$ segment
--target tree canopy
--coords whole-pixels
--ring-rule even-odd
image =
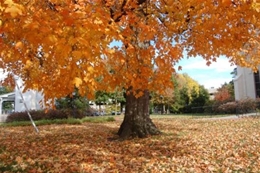
[[[232,80],[231,82],[223,84],[220,88],[219,87],[216,93],[215,92],[215,97],[214,99],[219,102],[224,102],[233,101],[235,100],[234,93],[234,84]]]
[[[76,85],[80,94],[93,98],[95,91],[113,91],[117,87],[131,89],[138,98],[144,90],[153,90],[162,92],[167,88],[172,86],[171,77],[176,69],[175,65],[183,56],[185,50],[188,56],[202,56],[209,64],[217,59],[221,55],[227,56],[232,64],[237,64],[255,69],[260,62],[259,58],[259,35],[260,3],[252,0],[142,0],[131,1],[127,0],[62,0],[45,0],[41,1],[33,0],[1,0],[0,5],[0,67],[21,77],[25,83],[26,89],[31,88],[44,91],[44,95],[46,99],[65,96],[73,92]],[[116,42],[120,44],[112,44]]]

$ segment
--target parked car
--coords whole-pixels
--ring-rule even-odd
[[[87,108],[86,115],[89,116],[102,116],[106,115],[106,112],[103,110],[99,111],[95,109],[91,108],[89,108],[88,110]]]
[[[121,112],[120,111],[114,112],[116,111],[112,111],[111,114],[114,115],[121,115]]]
[[[95,111],[92,116],[102,116],[106,115],[105,111]]]

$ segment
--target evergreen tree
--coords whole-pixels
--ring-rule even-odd
[[[79,96],[78,89],[74,89],[76,90],[71,94],[66,96],[67,97],[61,98],[56,100],[56,108],[58,109],[62,109],[79,110],[83,111],[86,110],[88,107],[89,109],[89,103],[86,97]]]
[[[192,112],[199,113],[203,113],[204,111],[203,105],[204,107],[209,100],[209,95],[208,91],[203,87],[205,86],[200,85],[199,87],[199,91],[198,95],[193,89],[192,96],[192,100],[189,106],[192,108]]]

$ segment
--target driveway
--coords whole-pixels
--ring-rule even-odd
[[[260,114],[256,112],[256,113],[241,114],[237,116],[238,115],[232,115],[223,117],[209,118],[202,118],[204,121],[204,119],[207,120],[223,120],[228,119],[226,120],[231,119],[237,119],[245,117],[255,116],[259,116]]]
[[[6,118],[7,118],[8,114],[0,114],[0,123],[3,122],[5,122]]]

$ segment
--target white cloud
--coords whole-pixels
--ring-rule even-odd
[[[200,83],[202,86],[203,84],[205,88],[212,88],[210,87],[218,88],[225,83],[229,83],[232,79],[230,78],[218,77],[220,78],[213,77],[215,78],[208,78],[205,80],[200,80],[199,84]]]
[[[203,70],[213,70],[217,72],[225,72],[227,71],[232,72],[235,67],[236,66],[231,66],[231,65],[228,59],[226,58],[221,58],[217,59],[217,62],[212,62],[209,67],[206,65],[206,61],[200,57],[196,57],[198,58],[191,58],[182,60],[178,65],[182,66],[182,69],[185,70],[191,70],[189,69],[196,70],[194,69]]]
[[[196,57],[198,58],[194,58],[184,59],[177,64],[177,66],[182,66],[182,70],[177,72],[180,73],[186,73],[200,84],[205,86],[205,88],[210,88],[212,87],[217,88],[226,83],[230,82],[232,79],[232,75],[230,74],[236,66],[231,66],[229,61],[227,58],[223,57],[218,58],[216,63],[214,62],[209,66],[206,65],[206,61],[200,57]]]

